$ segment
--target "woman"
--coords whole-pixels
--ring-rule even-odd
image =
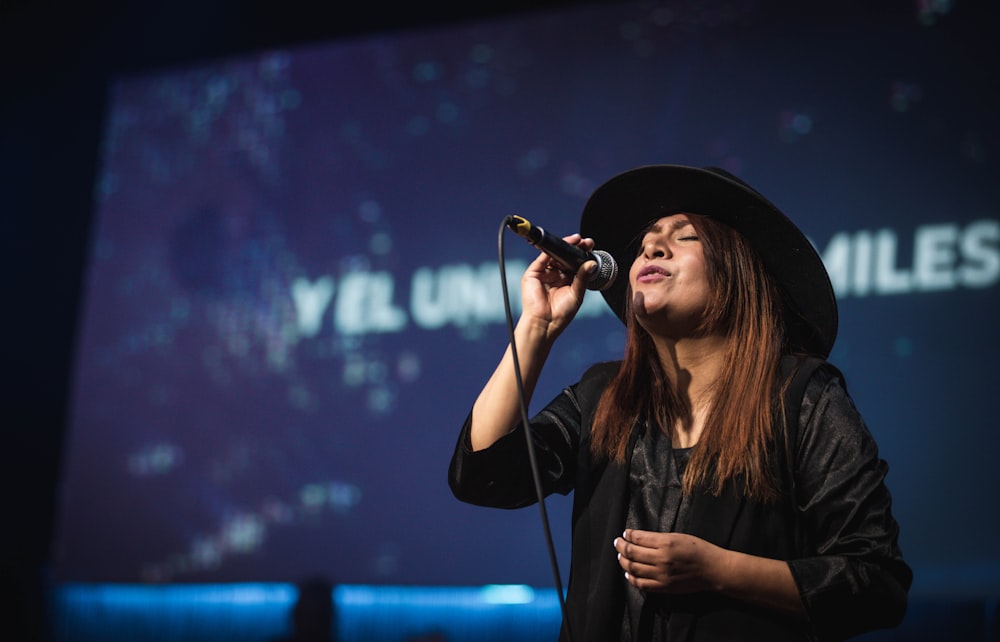
[[[601,185],[584,207],[579,234],[565,240],[588,250],[596,246],[612,254],[628,276],[601,293],[628,329],[623,361],[595,365],[530,421],[545,494],[574,492],[572,553],[563,640],[768,640],[843,639],[864,631],[897,624],[904,613],[911,574],[899,551],[889,492],[883,483],[887,468],[835,369],[824,361],[836,337],[837,309],[824,264],[803,234],[766,198],[723,170],[664,165],[636,168]],[[510,348],[474,403],[453,457],[449,479],[456,498],[481,505],[510,508],[531,504],[536,497],[526,456]],[[523,312],[514,331],[522,377],[529,398],[550,349],[580,307],[593,262],[584,265],[576,275],[559,272],[539,255],[522,277]]]

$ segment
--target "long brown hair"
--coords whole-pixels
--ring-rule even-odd
[[[701,487],[718,496],[728,481],[742,481],[742,493],[749,498],[767,502],[778,496],[768,457],[775,418],[783,412],[779,390],[779,367],[784,338],[781,301],[776,286],[746,238],[728,226],[707,217],[690,214],[690,220],[702,242],[709,284],[714,294],[700,329],[727,337],[723,370],[713,387],[713,398],[702,434],[684,473],[683,490],[688,494]],[[645,419],[648,430],[659,429],[668,434],[676,419],[690,416],[686,401],[675,393],[676,386],[663,369],[649,334],[639,325],[631,308],[631,288],[627,297],[627,337],[622,367],[604,392],[598,404],[592,431],[591,449],[594,454],[624,463],[632,427]]]

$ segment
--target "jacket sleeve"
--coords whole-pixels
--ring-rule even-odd
[[[791,561],[789,565],[814,630],[821,640],[840,640],[869,630],[897,625],[905,613],[912,572],[903,559],[898,544],[898,525],[891,513],[891,496],[884,482],[889,467],[879,456],[877,446],[834,368],[820,368],[810,381],[801,405],[796,465],[797,503],[807,549],[805,557]]]
[[[470,445],[471,411],[462,428],[449,468],[449,485],[456,498],[467,503],[498,508],[519,508],[536,502],[538,498],[533,479],[523,423],[484,450],[473,451]],[[575,478],[576,456],[580,432],[580,409],[576,394],[576,385],[565,389],[531,420],[531,435],[544,495],[554,492],[566,494],[572,490]]]
[[[595,406],[608,382],[620,366],[620,362],[607,362],[591,366],[576,384],[566,388],[530,421],[532,439],[544,496],[554,493],[567,494],[575,487],[581,437],[589,428]],[[469,435],[471,412],[463,425],[449,468],[449,486],[458,500],[478,505],[501,508],[519,508],[536,502],[538,498],[533,481],[523,425],[519,425],[488,448],[472,452]]]

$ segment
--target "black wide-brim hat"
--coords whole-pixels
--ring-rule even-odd
[[[766,198],[732,174],[717,168],[700,168],[675,165],[650,165],[636,168],[615,176],[596,189],[584,207],[580,225],[581,236],[594,238],[595,248],[609,252],[620,266],[620,276],[612,286],[602,291],[605,300],[619,318],[625,320],[628,270],[638,253],[641,234],[652,221],[672,214],[687,213],[708,216],[735,229],[748,239],[777,285],[783,301],[786,338],[789,349],[825,357],[829,355],[837,335],[838,315],[834,291],[822,260],[810,242],[794,223]]]

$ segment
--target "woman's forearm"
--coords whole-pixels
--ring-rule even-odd
[[[721,563],[717,579],[717,590],[726,595],[743,601],[802,619],[806,619],[806,613],[796,584],[787,563],[783,561],[750,555],[728,550]]]
[[[512,349],[509,345],[502,359],[474,403],[470,435],[472,450],[479,450],[489,447],[498,439],[512,430],[520,420],[520,401],[514,371]],[[552,344],[552,339],[543,324],[522,322],[515,329],[515,338],[526,402],[529,402]]]

